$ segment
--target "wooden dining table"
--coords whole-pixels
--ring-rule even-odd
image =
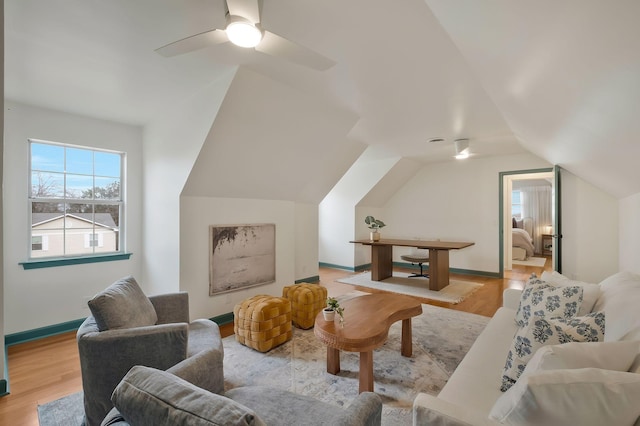
[[[428,270],[429,276],[429,290],[439,291],[449,284],[449,251],[466,248],[475,244],[474,242],[460,242],[390,239],[381,239],[378,241],[373,241],[366,239],[350,241],[350,243],[354,243],[371,246],[371,279],[375,281],[381,281],[392,276],[393,270],[393,246],[412,247],[420,249],[427,249],[429,252],[429,266]]]

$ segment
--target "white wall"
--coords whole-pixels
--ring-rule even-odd
[[[180,212],[180,274],[181,290],[188,291],[190,298],[190,318],[208,318],[231,312],[235,304],[254,295],[261,294],[282,295],[282,287],[294,284],[294,276],[296,252],[296,204],[288,201],[257,200],[182,196]],[[252,223],[276,223],[276,282],[210,297],[209,292],[209,225],[246,224]]]
[[[364,154],[359,158],[322,201],[319,207],[319,261],[325,263],[341,266],[351,267],[358,266],[355,262],[355,255],[356,251],[360,252],[362,248],[350,243],[357,235],[355,223],[356,204],[366,196],[369,191],[397,164],[400,158],[376,158],[368,147]],[[364,222],[364,216],[360,219]]]
[[[0,241],[3,240],[3,194],[3,169],[4,137],[4,115],[0,119]],[[3,265],[4,259],[3,250],[3,246],[0,246],[0,337],[4,343],[4,278]],[[0,58],[4,64],[4,2],[0,2]],[[0,382],[7,379],[5,376],[5,351],[0,352]],[[4,66],[0,67],[0,95],[3,100],[3,112],[4,110]]]
[[[294,242],[295,246],[295,280],[300,280],[318,276],[319,272],[318,263],[319,256],[318,233],[318,205],[306,203],[295,203],[295,238]]]
[[[4,285],[5,333],[8,334],[78,319],[89,316],[86,300],[119,278],[131,274],[139,277],[141,270],[141,198],[142,129],[138,127],[99,120],[31,106],[5,100],[4,223]],[[18,263],[27,260],[29,245],[28,231],[29,227],[27,210],[28,170],[28,138],[89,146],[127,152],[126,177],[126,251],[133,253],[129,260],[26,270]]]
[[[456,268],[495,273],[499,272],[499,172],[534,169],[551,166],[543,160],[531,154],[516,155],[482,158],[470,158],[466,160],[431,164],[426,165],[386,203],[381,217],[389,226],[387,227],[389,236],[408,239],[434,239],[475,242],[474,246],[460,250],[450,251],[450,266]],[[394,252],[394,261],[401,261],[400,255],[410,252],[410,248],[395,247]]]
[[[619,203],[617,199],[567,171],[563,170],[561,176],[562,236],[562,273],[570,278],[591,282],[598,282],[618,271],[619,265],[619,258],[618,254],[619,246],[618,224],[619,218]]]
[[[619,200],[619,270],[623,271],[625,270],[634,272],[640,274],[640,193]]]
[[[144,223],[143,240],[145,249],[144,260],[143,279],[152,294],[157,294],[177,291],[180,287],[180,195],[203,144],[210,130],[234,74],[232,72],[181,103],[175,105],[144,128]]]

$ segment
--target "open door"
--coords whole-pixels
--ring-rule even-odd
[[[512,211],[514,203],[512,195],[517,183],[527,186],[540,186],[539,180],[547,180],[550,187],[550,194],[547,190],[547,203],[551,203],[551,217],[548,212],[543,223],[537,222],[538,236],[549,233],[549,231],[541,231],[542,227],[547,228],[552,224],[553,228],[552,259],[554,270],[558,270],[559,260],[555,253],[560,253],[557,235],[561,235],[558,231],[560,230],[559,217],[560,208],[559,171],[553,168],[500,172],[500,185],[499,189],[500,199],[499,209],[500,213],[499,223],[500,233],[500,257],[499,261],[500,277],[504,277],[504,271],[512,270],[512,256],[511,219],[516,210]],[[540,250],[545,241],[539,241],[535,246]],[[533,216],[534,218],[543,216]]]
[[[554,213],[553,252],[554,270],[562,274],[562,225],[561,216],[562,218],[561,209],[561,177],[562,167],[555,165],[554,168]]]

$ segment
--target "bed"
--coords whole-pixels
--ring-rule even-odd
[[[534,254],[534,249],[533,240],[531,236],[533,231],[533,220],[530,218],[526,218],[519,220],[512,218],[512,260],[526,260]]]

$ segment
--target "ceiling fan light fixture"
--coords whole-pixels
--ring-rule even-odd
[[[470,154],[469,149],[469,140],[467,139],[456,139],[455,141],[454,139],[455,149],[456,154],[455,157],[457,159],[464,159],[468,158]]]
[[[228,23],[225,31],[230,41],[234,44],[240,47],[250,48],[258,45],[262,39],[263,35],[263,32],[251,22],[244,18],[236,16],[231,16]]]

